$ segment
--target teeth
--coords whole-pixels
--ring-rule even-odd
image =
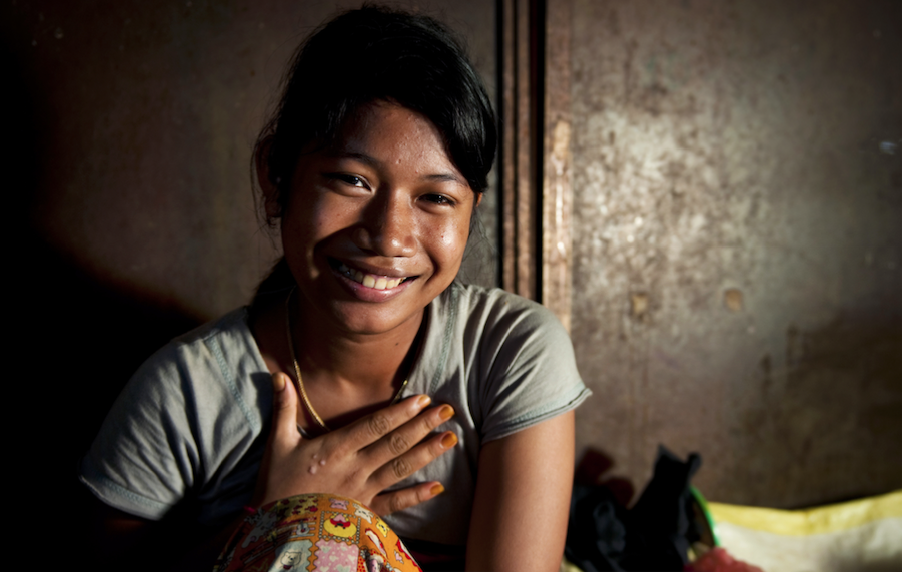
[[[358,270],[353,270],[349,268],[341,262],[338,267],[338,271],[347,277],[369,288],[380,290],[391,289],[397,287],[406,278],[398,278],[392,279],[366,274]]]

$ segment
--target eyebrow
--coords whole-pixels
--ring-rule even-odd
[[[362,162],[374,168],[380,167],[381,162],[373,157],[362,153],[343,150],[338,151],[325,151],[324,154],[329,157],[339,159],[350,159]],[[443,172],[420,176],[421,180],[433,182],[450,182],[469,187],[469,183],[453,172]]]
[[[423,175],[422,179],[430,181],[439,182],[451,182],[456,183],[463,186],[470,186],[458,176],[453,173],[436,173],[438,174]]]

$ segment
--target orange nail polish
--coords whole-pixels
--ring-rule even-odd
[[[447,449],[453,447],[458,441],[458,439],[454,433],[449,432],[444,435],[441,440],[441,444],[443,448]]]
[[[444,488],[441,484],[436,484],[431,487],[430,492],[431,496],[435,496],[442,493],[445,489]]]
[[[420,395],[417,399],[417,406],[422,408],[426,406],[431,402],[431,398],[427,395]]]
[[[440,418],[444,421],[446,421],[451,418],[454,414],[453,408],[449,405],[443,405],[440,410],[439,413]]]

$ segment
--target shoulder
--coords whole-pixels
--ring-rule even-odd
[[[247,353],[247,339],[250,333],[247,323],[247,311],[243,307],[175,338],[150,356],[137,370],[130,385],[140,381],[146,383],[153,381],[153,385],[161,385],[184,384],[184,380],[220,375],[220,364],[227,355]]]
[[[457,311],[459,319],[469,323],[477,323],[496,328],[526,329],[533,328],[558,330],[567,335],[559,321],[550,310],[533,301],[497,288],[488,288],[455,282],[443,294],[441,298],[446,314],[453,306]]]
[[[499,349],[504,346],[516,346],[518,352],[531,348],[541,351],[561,349],[567,354],[572,354],[572,345],[568,334],[556,316],[542,305],[517,295],[495,288],[466,285],[455,282],[442,296],[442,306],[439,310],[444,318],[454,322],[464,345],[477,345],[485,349],[494,348]]]
[[[248,322],[248,311],[246,307],[242,307],[228,313],[217,319],[206,323],[191,331],[176,337],[159,352],[165,355],[167,351],[175,354],[196,355],[204,354],[219,345],[223,347],[223,351],[232,352],[247,352],[253,337]]]
[[[269,381],[266,368],[257,348],[248,324],[247,308],[240,308],[174,339],[155,353],[142,364],[123,391],[114,410],[134,414],[139,411],[167,417],[190,415],[195,411],[213,410],[221,404],[237,402],[242,413],[254,427],[260,423],[260,415],[252,411],[247,403],[259,401],[258,393],[267,391]]]
[[[459,365],[464,370],[470,411],[481,430],[482,443],[503,437],[572,409],[579,405],[589,394],[579,375],[570,337],[555,315],[540,304],[501,290],[455,284],[445,297],[447,315],[456,315],[457,342],[461,348]]]
[[[175,338],[155,353],[144,363],[139,371],[144,370],[166,369],[175,367],[182,368],[182,374],[195,369],[201,370],[211,368],[219,370],[221,365],[235,365],[229,362],[244,359],[254,359],[256,347],[248,322],[248,313],[246,308],[242,307]]]

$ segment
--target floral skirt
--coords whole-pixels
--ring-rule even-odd
[[[214,566],[214,572],[260,571],[355,572],[422,572],[401,541],[380,517],[353,499],[327,494],[307,494],[288,498],[268,504],[246,518],[229,540]]]

